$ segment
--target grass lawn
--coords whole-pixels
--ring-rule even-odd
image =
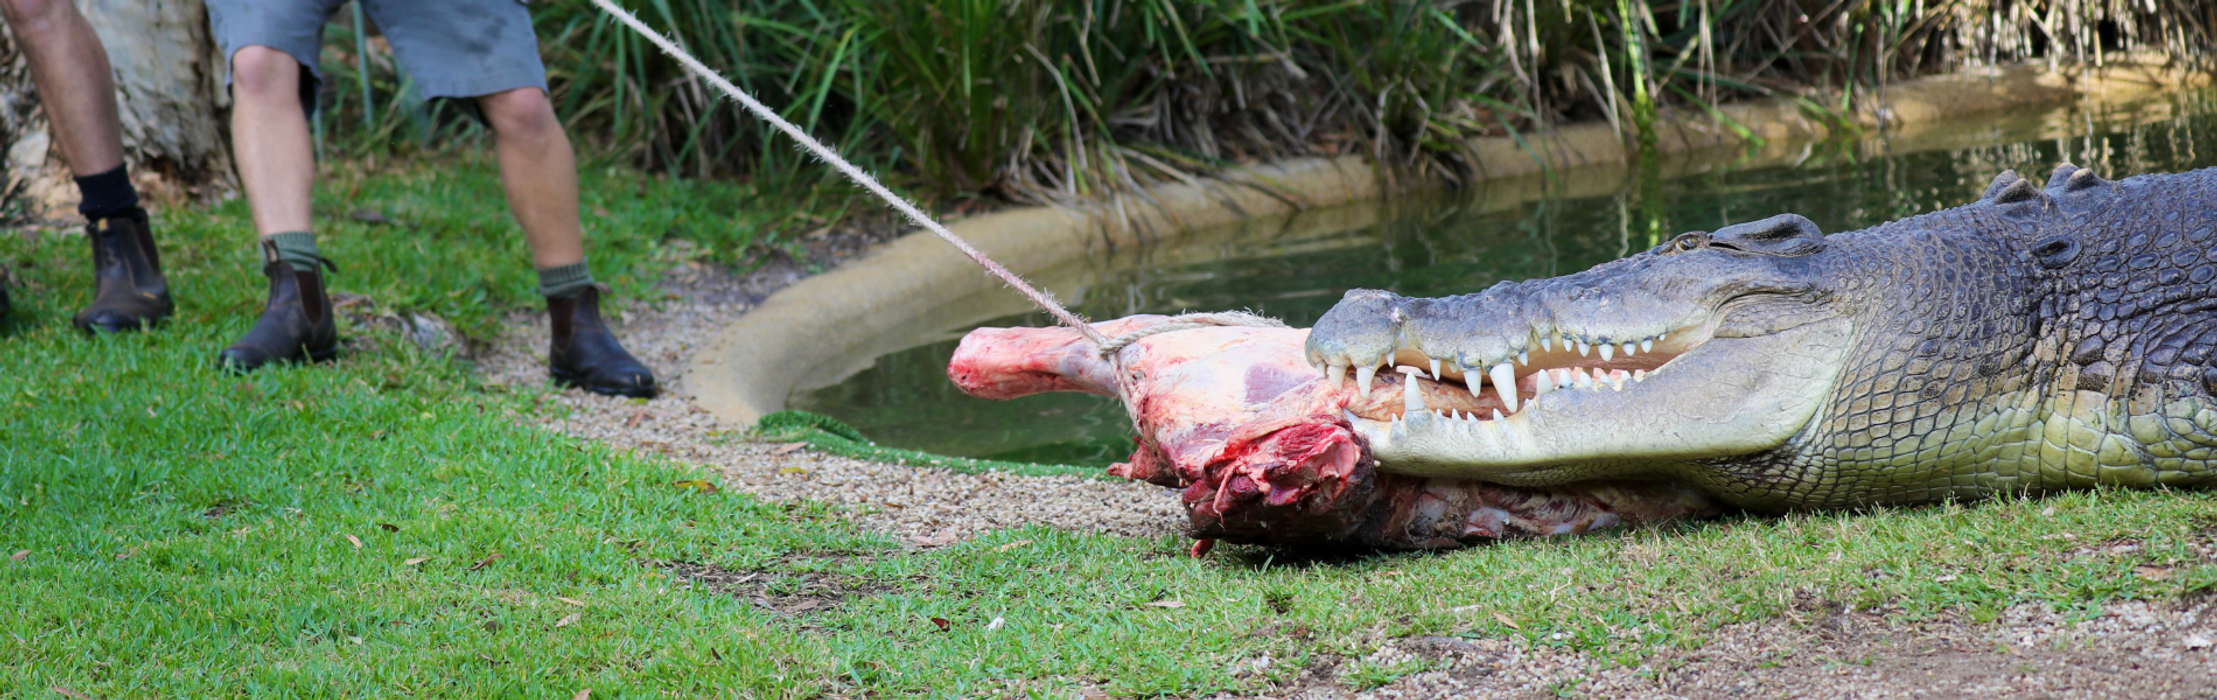
[[[1509,543],[1453,553],[1316,559],[1230,546],[1201,561],[1182,556],[1186,543],[1023,528],[924,553],[857,529],[829,507],[776,505],[688,482],[714,478],[689,465],[620,453],[523,425],[517,418],[546,410],[544,388],[512,389],[478,383],[465,364],[426,355],[388,330],[352,328],[355,349],[334,365],[230,376],[211,369],[212,353],[252,323],[262,284],[242,202],[159,213],[156,223],[181,310],[162,332],[87,339],[66,324],[89,291],[83,239],[52,232],[0,236],[0,261],[15,273],[16,316],[0,325],[0,612],[0,697],[419,696],[637,697],[984,696],[1071,697],[1090,687],[1124,697],[1256,690],[1313,662],[1345,658],[1345,683],[1364,688],[1422,669],[1422,660],[1381,667],[1360,662],[1385,639],[1413,634],[1509,637],[1630,662],[1660,648],[1697,646],[1715,626],[1837,603],[1917,617],[1951,610],[1981,619],[2024,601],[2083,611],[2115,598],[2167,598],[2217,587],[2217,566],[2194,549],[2217,538],[2217,500],[2205,493],[2097,492],[1969,506],[1715,521],[1592,537]],[[531,275],[489,166],[464,160],[326,177],[323,248],[342,268],[331,284],[375,309],[437,312],[482,335],[500,310],[529,303]],[[598,275],[635,300],[678,255],[742,246],[761,221],[742,186],[666,182],[618,171],[587,174],[589,243]],[[1262,674],[1235,674],[1234,665],[1268,654]]]

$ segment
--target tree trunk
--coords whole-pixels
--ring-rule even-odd
[[[212,41],[202,0],[76,0],[77,7],[100,36],[114,70],[126,158],[142,191],[152,199],[172,202],[212,193],[232,183],[230,158],[218,111],[229,103],[222,85],[222,58]],[[54,143],[26,60],[10,33],[0,32],[0,152],[6,160],[2,207],[40,219],[72,216],[76,193]]]

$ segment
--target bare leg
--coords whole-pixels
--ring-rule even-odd
[[[52,130],[73,175],[87,176],[111,170],[124,163],[112,70],[97,35],[69,0],[4,0],[0,5],[11,31],[25,52]]]
[[[251,371],[275,362],[326,361],[339,352],[332,308],[317,262],[312,232],[313,145],[298,90],[303,67],[289,55],[267,46],[249,45],[232,53],[233,152],[257,230],[272,261],[263,270],[270,277],[269,295],[262,314],[244,336],[219,353],[218,364],[235,372]]]
[[[234,107],[231,123],[234,153],[258,233],[264,236],[285,232],[309,231],[312,223],[312,193],[315,170],[309,125],[298,98],[301,65],[287,54],[272,48],[257,45],[240,48],[232,57]]]
[[[479,97],[479,102],[496,135],[496,151],[504,188],[512,213],[528,239],[535,267],[545,269],[584,261],[575,158],[569,141],[545,93],[536,88],[521,88]]]
[[[557,381],[603,394],[642,397],[653,397],[659,389],[650,370],[625,350],[602,321],[598,307],[600,291],[590,286],[569,293],[547,292],[552,270],[581,264],[584,260],[575,158],[569,141],[545,93],[537,88],[521,88],[479,97],[479,103],[494,130],[502,180],[512,213],[527,236],[535,267],[541,271],[542,291],[549,293],[550,337],[549,370]],[[571,283],[589,281],[587,277],[570,279]]]
[[[124,168],[118,105],[112,69],[98,36],[70,0],[0,0],[0,9],[26,57],[53,136],[83,196],[77,210],[87,217],[86,240],[92,245],[95,288],[91,302],[73,317],[72,324],[87,332],[143,330],[171,316],[174,307],[145,212],[136,206],[139,200]]]

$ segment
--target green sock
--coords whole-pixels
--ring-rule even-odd
[[[275,248],[277,259],[288,264],[298,272],[316,272],[319,263],[322,259],[318,251],[315,234],[309,231],[275,233],[265,237]]]
[[[539,281],[538,292],[549,300],[571,298],[594,284],[587,262],[581,261],[573,264],[536,269]]]

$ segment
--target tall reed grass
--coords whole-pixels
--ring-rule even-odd
[[[1886,81],[2008,61],[2101,62],[2127,51],[2156,51],[2200,65],[2210,58],[2217,3],[2210,0],[881,0],[633,0],[638,13],[763,100],[861,162],[938,196],[1040,201],[1083,197],[1206,172],[1221,166],[1297,155],[1365,153],[1396,170],[1457,177],[1464,172],[1459,144],[1466,136],[1523,132],[1568,121],[1605,118],[1639,139],[1660,111],[1758,95],[1827,94],[1821,108],[1837,110]],[[608,152],[675,175],[740,177],[775,188],[828,183],[828,173],[581,0],[554,0],[533,5],[555,96],[572,133]],[[334,142],[370,151],[437,128],[471,129],[466,119],[433,116],[428,128],[382,47],[334,30],[326,128]]]

